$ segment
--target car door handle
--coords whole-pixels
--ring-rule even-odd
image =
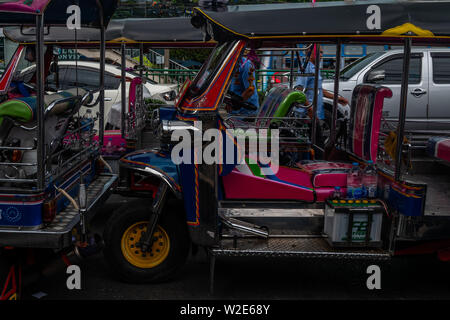
[[[108,97],[106,97],[105,96],[104,101],[112,101],[112,98]]]
[[[421,97],[420,96],[427,93],[427,91],[421,88],[417,88],[415,89],[410,92],[413,96],[417,97]]]

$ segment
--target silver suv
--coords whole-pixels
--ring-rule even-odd
[[[444,48],[418,48],[412,50],[410,65],[409,85],[408,90],[406,128],[413,131],[432,130],[446,131],[445,133],[450,133],[450,49]],[[395,123],[398,119],[403,58],[403,50],[391,50],[372,53],[345,67],[341,72],[339,87],[339,93],[350,101],[354,87],[361,83],[374,83],[383,85],[390,88],[393,93],[393,98],[385,100],[383,114],[385,119]],[[330,91],[334,90],[333,81],[325,80],[322,87]],[[331,108],[325,100],[325,109]]]

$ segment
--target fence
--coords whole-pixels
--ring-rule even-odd
[[[177,84],[178,88],[188,79],[192,79],[195,77],[199,70],[187,69],[160,69],[148,68],[145,73],[146,77],[159,83],[172,84]],[[265,91],[274,86],[284,83],[289,83],[290,70],[286,69],[272,70],[274,69],[261,69],[256,71],[256,78],[258,91]],[[321,70],[322,77],[325,79],[331,79],[334,75],[334,70]]]

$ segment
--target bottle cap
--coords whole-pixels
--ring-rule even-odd
[[[367,200],[363,200],[363,203],[366,204],[369,202]]]
[[[359,163],[357,162],[353,162],[352,165],[355,166],[359,166]]]
[[[348,200],[348,203],[352,204],[354,201],[352,200]]]
[[[359,203],[358,204],[362,202],[360,200],[356,200],[355,203]]]
[[[346,201],[344,200],[340,200],[340,203],[346,203]]]
[[[337,186],[336,188],[335,186],[335,190],[340,190],[340,187]]]
[[[368,160],[367,163],[369,164],[373,164],[373,161],[372,160]]]

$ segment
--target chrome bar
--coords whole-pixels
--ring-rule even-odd
[[[121,91],[121,134],[122,138],[125,138],[125,128],[126,100],[126,60],[125,51],[126,47],[125,43],[122,43],[121,46],[121,86],[122,84]]]
[[[105,76],[104,77],[105,69],[105,54],[106,50],[105,39],[105,28],[103,25],[100,30],[101,41],[100,46],[100,86],[99,99],[100,97],[99,104],[99,144],[101,148],[103,146],[104,134],[104,124],[105,94],[104,90]]]
[[[14,147],[0,146],[0,150],[18,150],[25,151],[36,150],[36,145],[33,147]]]
[[[37,186],[41,191],[45,186],[45,173],[46,169],[45,164],[45,141],[44,118],[44,81],[45,83],[44,74],[44,63],[43,59],[44,55],[44,48],[43,25],[44,18],[43,14],[36,14],[36,73],[37,79],[36,83],[37,87],[37,114],[38,136],[37,161],[37,178],[38,182]]]
[[[410,60],[412,40],[411,38],[406,38],[404,41],[403,66],[403,70],[401,88],[400,104],[399,117],[399,122],[397,130],[397,140],[395,166],[395,173],[394,177],[397,182],[401,177],[401,166],[402,162],[401,160],[403,144],[404,137],[405,117],[406,117],[407,103],[408,88],[409,74]]]
[[[315,61],[316,65],[315,70],[314,89],[313,106],[312,126],[311,135],[311,140],[313,147],[316,143],[316,136],[317,116],[317,112],[318,92],[318,81],[320,68],[317,65],[319,61],[320,57],[320,49],[316,50]]]
[[[0,178],[0,182],[7,182],[24,183],[34,183],[38,182],[38,179],[8,179]],[[11,188],[7,188],[8,192],[10,189]]]
[[[294,79],[293,80],[294,64],[294,51],[291,51],[291,57],[290,72],[289,83],[289,87],[292,91],[293,87]]]
[[[336,140],[336,130],[337,110],[338,106],[339,88],[339,84],[341,61],[341,47],[342,49],[341,40],[339,39],[337,40],[336,49],[336,63],[335,68],[334,89],[333,104],[330,135],[332,146],[334,144]]]
[[[0,166],[35,166],[38,164],[36,163],[16,163],[4,162],[0,162]]]

